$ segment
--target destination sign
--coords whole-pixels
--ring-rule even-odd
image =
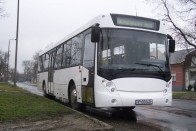
[[[141,28],[153,30],[159,30],[159,28],[160,22],[157,20],[150,19],[146,18],[133,16],[123,15],[112,15],[113,21],[115,25],[120,26],[126,26],[130,27]]]

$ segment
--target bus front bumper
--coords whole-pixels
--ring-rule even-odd
[[[170,93],[164,94],[162,91],[158,92],[132,92],[118,91],[117,90],[118,94],[113,94],[110,92],[96,92],[95,94],[96,98],[95,101],[95,106],[98,107],[121,107],[138,106],[171,106],[172,102],[172,93]]]

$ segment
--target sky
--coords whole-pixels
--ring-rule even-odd
[[[22,61],[27,60],[31,60],[35,52],[45,49],[48,46],[56,43],[74,31],[78,28],[82,26],[93,18],[100,14],[104,14],[113,13],[122,14],[135,15],[152,18],[156,18],[156,13],[153,7],[153,5],[148,3],[144,0],[20,0],[20,9],[19,26],[18,49],[18,55],[17,70],[21,73],[23,72]],[[10,39],[16,39],[17,2],[18,0],[3,0],[4,2],[3,6],[8,16],[0,18],[0,50],[4,51],[8,51],[8,44]],[[10,40],[10,65],[13,69],[14,66],[15,48],[15,40]]]

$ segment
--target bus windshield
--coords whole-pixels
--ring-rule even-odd
[[[136,30],[116,29],[102,29],[101,36],[101,40],[98,47],[98,75],[110,80],[117,78],[128,77],[154,77],[166,80],[168,81],[171,77],[170,75],[169,64],[167,49],[167,37],[161,34],[143,31]]]

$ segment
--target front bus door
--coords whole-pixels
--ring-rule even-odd
[[[54,68],[55,56],[56,51],[54,51],[50,53],[49,63],[48,78],[48,90],[49,94],[53,95],[54,93],[54,86],[53,81],[54,77],[53,79],[54,75],[54,70],[55,72]]]
[[[91,36],[92,35],[88,34],[85,36],[84,43],[84,50],[83,61],[82,78],[82,102],[86,104],[94,106],[95,105],[94,100],[94,61],[95,55],[94,57],[95,53],[95,43],[92,43],[91,40]]]

